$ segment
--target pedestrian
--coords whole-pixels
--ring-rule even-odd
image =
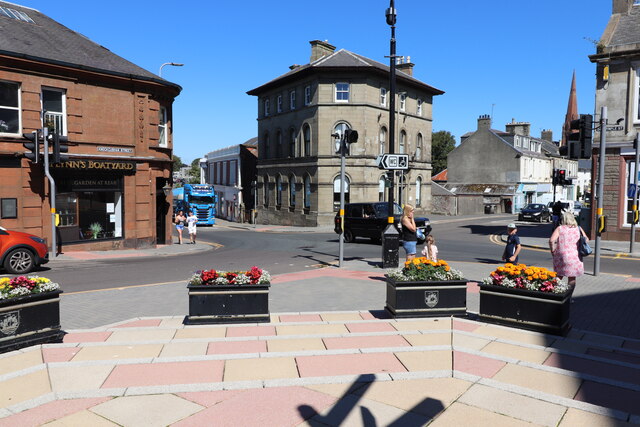
[[[183,239],[182,234],[186,222],[186,218],[182,210],[180,210],[176,216],[174,221],[176,225],[176,229],[178,234],[178,244],[182,244]]]
[[[186,220],[188,228],[189,236],[191,245],[196,243],[197,224],[198,220],[197,216],[192,212],[194,211],[189,211]]]
[[[509,223],[507,227],[508,231],[506,246],[502,256],[502,260],[509,263],[518,264],[519,254],[521,250],[521,245],[519,236],[517,234],[517,228],[515,223]]]
[[[438,249],[435,245],[435,239],[431,234],[426,237],[425,245],[422,251],[422,255],[426,257],[430,260],[434,262],[438,262]]]
[[[573,212],[563,211],[561,223],[553,232],[549,240],[549,245],[553,260],[554,270],[557,274],[559,279],[563,279],[566,275],[568,278],[568,285],[575,286],[577,277],[584,274],[584,265],[578,253],[578,242],[581,235],[587,236],[582,229],[577,225]]]
[[[563,210],[563,204],[558,200],[553,204],[552,209],[553,224],[554,230],[558,227],[561,221],[561,218]]]
[[[405,203],[400,223],[401,223],[401,238],[403,242],[403,247],[406,252],[406,261],[410,261],[415,258],[417,241],[416,230],[417,228],[414,219],[414,206]]]

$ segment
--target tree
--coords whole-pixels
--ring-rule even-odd
[[[200,158],[195,158],[191,163],[191,168],[189,171],[189,183],[194,184],[200,183]]]
[[[442,171],[447,168],[447,156],[455,147],[455,138],[449,131],[439,131],[432,134],[432,144],[431,148],[432,154],[432,165],[433,169],[432,174],[434,175]]]
[[[172,167],[172,171],[175,172],[179,171],[180,168],[184,166],[184,165],[180,157],[174,154],[172,157],[173,163]]]

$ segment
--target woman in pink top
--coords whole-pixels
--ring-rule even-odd
[[[563,211],[561,225],[555,229],[549,240],[549,244],[553,259],[554,269],[560,279],[567,275],[569,286],[575,286],[577,277],[584,274],[584,265],[578,253],[577,245],[581,234],[586,235],[582,229],[578,227],[574,216],[572,212]]]

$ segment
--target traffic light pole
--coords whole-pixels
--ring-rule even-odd
[[[339,236],[339,267],[342,267],[343,263],[344,251],[344,232],[345,188],[345,167],[346,147],[346,143],[345,138],[346,132],[343,132],[341,136],[340,147],[341,166],[340,169],[340,210],[341,232]]]
[[[634,253],[635,236],[637,220],[638,210],[639,191],[638,190],[638,176],[640,173],[639,166],[640,168],[640,147],[638,134],[636,134],[634,143],[635,149],[635,153],[634,184],[634,194],[632,206],[631,236],[630,237],[630,253]]]
[[[57,257],[57,247],[56,224],[56,187],[55,182],[50,173],[49,164],[49,135],[48,130],[45,126],[43,130],[44,142],[44,168],[45,174],[49,181],[50,185],[50,196],[51,218],[51,229],[52,233],[51,242],[51,257],[53,258]]]
[[[603,204],[604,184],[606,140],[607,110],[607,106],[601,107],[600,128],[601,136],[600,140],[599,159],[598,166],[597,199],[596,226],[596,235],[594,257],[594,276],[599,276],[600,270],[601,231],[600,229],[603,213]]]

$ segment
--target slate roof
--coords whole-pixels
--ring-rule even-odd
[[[9,17],[0,12],[0,54],[16,57],[31,59],[40,62],[63,65],[75,68],[104,72],[115,75],[130,76],[144,80],[152,80],[179,88],[180,86],[169,82],[110,51],[106,48],[92,41],[83,35],[68,28],[35,9],[7,2],[0,1],[0,6],[25,13],[34,23],[28,22]]]
[[[608,45],[611,46],[640,43],[640,6],[632,6],[628,14],[620,14],[619,20]]]
[[[279,86],[289,81],[312,72],[317,72],[325,70],[346,69],[355,70],[372,71],[389,74],[389,66],[349,51],[341,49],[331,54],[318,59],[308,64],[299,66],[288,72],[258,87],[247,92],[250,95],[258,95],[271,88]],[[434,95],[441,95],[445,92],[426,84],[419,80],[397,69],[396,75],[397,81],[402,81],[405,83],[412,84],[432,93]]]

